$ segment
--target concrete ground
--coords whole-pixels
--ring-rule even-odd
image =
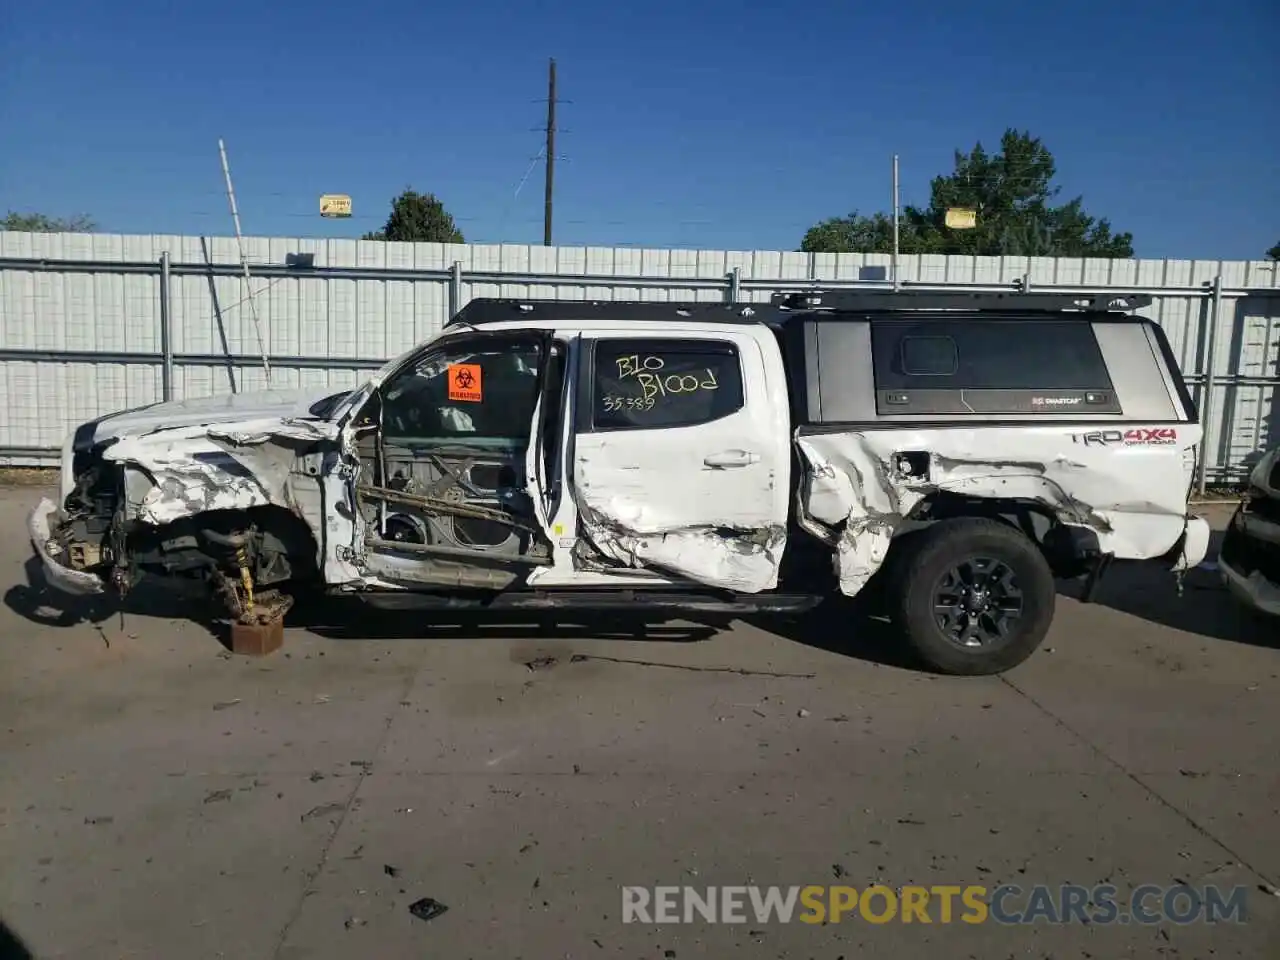
[[[426,624],[421,616],[374,617],[362,608],[288,630],[285,651],[262,661],[229,657],[209,630],[181,618],[191,607],[152,596],[149,610],[99,622],[62,623],[25,586],[25,514],[39,491],[1,490],[0,617],[0,919],[34,957],[422,958],[971,958],[1280,957],[1280,737],[1280,631],[1237,610],[1208,573],[1196,572],[1179,599],[1167,575],[1117,570],[1090,607],[1064,596],[1052,635],[1037,656],[1004,678],[937,679],[900,664],[881,630],[819,616],[777,632],[746,623],[716,634],[666,627],[641,640],[593,628]],[[874,923],[622,924],[622,885],[869,884],[1116,884],[1121,899],[1138,884],[1246,887],[1247,923],[1038,925]],[[433,920],[415,918],[408,906],[427,896],[449,907]]]

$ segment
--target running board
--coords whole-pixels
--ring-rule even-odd
[[[647,590],[579,590],[523,591],[466,595],[416,592],[357,593],[363,602],[378,609],[395,610],[444,609],[450,610],[537,611],[616,611],[631,610],[641,614],[656,609],[672,612],[731,614],[774,613],[802,613],[820,605],[823,597],[805,594],[722,595],[695,592]]]

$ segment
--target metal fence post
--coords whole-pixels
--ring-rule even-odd
[[[170,253],[166,251],[161,254],[160,261],[159,288],[160,310],[160,336],[162,359],[162,397],[165,402],[173,399],[174,354],[172,341],[171,282]]]
[[[741,293],[741,266],[735,266],[730,273],[728,277],[729,284],[728,289],[728,303],[735,304],[740,301]]]
[[[449,319],[453,318],[462,309],[462,261],[454,261],[451,268],[449,295]]]
[[[1198,493],[1202,496],[1206,493],[1209,455],[1209,434],[1214,406],[1214,393],[1216,385],[1216,367],[1217,341],[1220,328],[1220,318],[1223,284],[1220,272],[1213,281],[1211,307],[1208,322],[1206,355],[1205,388],[1201,404],[1200,415],[1202,427],[1201,455],[1199,461]],[[1215,439],[1221,442],[1221,435]]]

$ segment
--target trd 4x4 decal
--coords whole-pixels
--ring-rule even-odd
[[[1090,446],[1098,445],[1107,446],[1115,445],[1132,446],[1172,445],[1177,443],[1177,431],[1173,428],[1137,428],[1125,430],[1099,430],[1071,434],[1074,443]]]

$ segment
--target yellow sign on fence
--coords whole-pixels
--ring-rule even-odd
[[[352,198],[348,195],[327,194],[320,197],[320,216],[330,218],[345,218],[352,216]]]

